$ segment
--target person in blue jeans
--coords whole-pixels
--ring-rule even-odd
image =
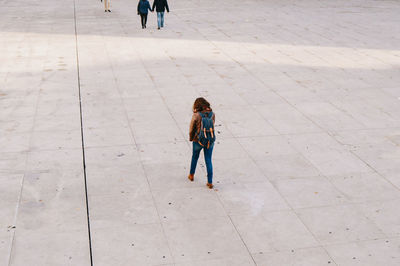
[[[215,122],[215,114],[213,113],[209,103],[206,99],[200,97],[195,100],[193,107],[193,114],[190,126],[189,133],[189,138],[192,142],[193,147],[193,151],[191,161],[190,174],[189,172],[188,178],[190,181],[194,181],[194,176],[199,156],[202,149],[204,150],[204,155],[207,171],[207,185],[211,190],[213,187],[213,182],[212,184],[213,176],[212,155],[214,146],[214,142],[210,144],[209,147],[202,145],[199,141],[199,134],[201,129],[202,117],[207,115],[211,113],[213,125]]]
[[[152,8],[152,10],[153,12],[156,7],[158,25],[158,29],[159,31],[161,27],[164,27],[164,16],[165,8],[169,14],[169,9],[167,0],[154,0]]]
[[[148,10],[152,11],[153,12],[150,6],[150,4],[148,0],[139,0],[138,6],[137,9],[138,15],[140,15],[141,19],[142,30],[146,28],[147,20]]]

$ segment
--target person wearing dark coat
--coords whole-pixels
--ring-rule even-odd
[[[159,31],[160,29],[160,28],[164,26],[164,16],[165,8],[169,14],[169,9],[167,0],[154,0],[152,8],[152,10],[153,12],[156,7],[158,26]]]
[[[150,6],[150,4],[148,0],[139,0],[139,1],[138,5],[137,10],[139,16],[140,14],[141,20],[142,29],[146,28],[147,19],[148,11],[149,10],[153,12]]]

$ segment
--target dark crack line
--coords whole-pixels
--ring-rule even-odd
[[[82,99],[81,94],[80,77],[79,58],[78,45],[77,28],[76,9],[76,5],[75,0],[74,1],[74,22],[75,38],[76,52],[77,72],[77,76],[79,95],[80,120],[81,135],[82,153],[83,170],[84,176],[85,193],[86,209],[87,218],[88,234],[89,245],[90,261],[91,266],[93,266],[92,245],[91,236],[90,219],[89,206],[88,195],[87,182],[86,167],[85,154],[84,133],[83,128],[82,105]]]

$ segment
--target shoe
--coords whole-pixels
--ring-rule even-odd
[[[108,12],[111,12],[111,10],[108,10]]]
[[[210,189],[214,188],[213,187],[213,184],[207,183],[207,187]]]
[[[188,177],[189,180],[193,182],[194,180],[194,174],[189,174]]]
[[[107,10],[103,11],[106,12],[107,12]]]
[[[158,27],[158,30],[160,30],[160,27]]]

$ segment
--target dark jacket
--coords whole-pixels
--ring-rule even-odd
[[[154,0],[152,8],[153,12],[155,7],[156,7],[156,12],[164,12],[166,8],[167,12],[169,12],[169,8],[168,5],[167,0]]]
[[[194,112],[192,118],[190,125],[189,132],[189,140],[192,141],[197,142],[198,140],[198,135],[200,131],[201,127],[201,123],[202,119],[201,115],[197,112]],[[215,114],[214,112],[212,118],[214,122],[215,124]],[[213,111],[210,109],[203,112],[208,112]]]
[[[137,9],[138,13],[145,14],[147,14],[149,9],[151,12],[151,9],[149,1],[145,0],[140,0],[138,4],[138,8]]]

